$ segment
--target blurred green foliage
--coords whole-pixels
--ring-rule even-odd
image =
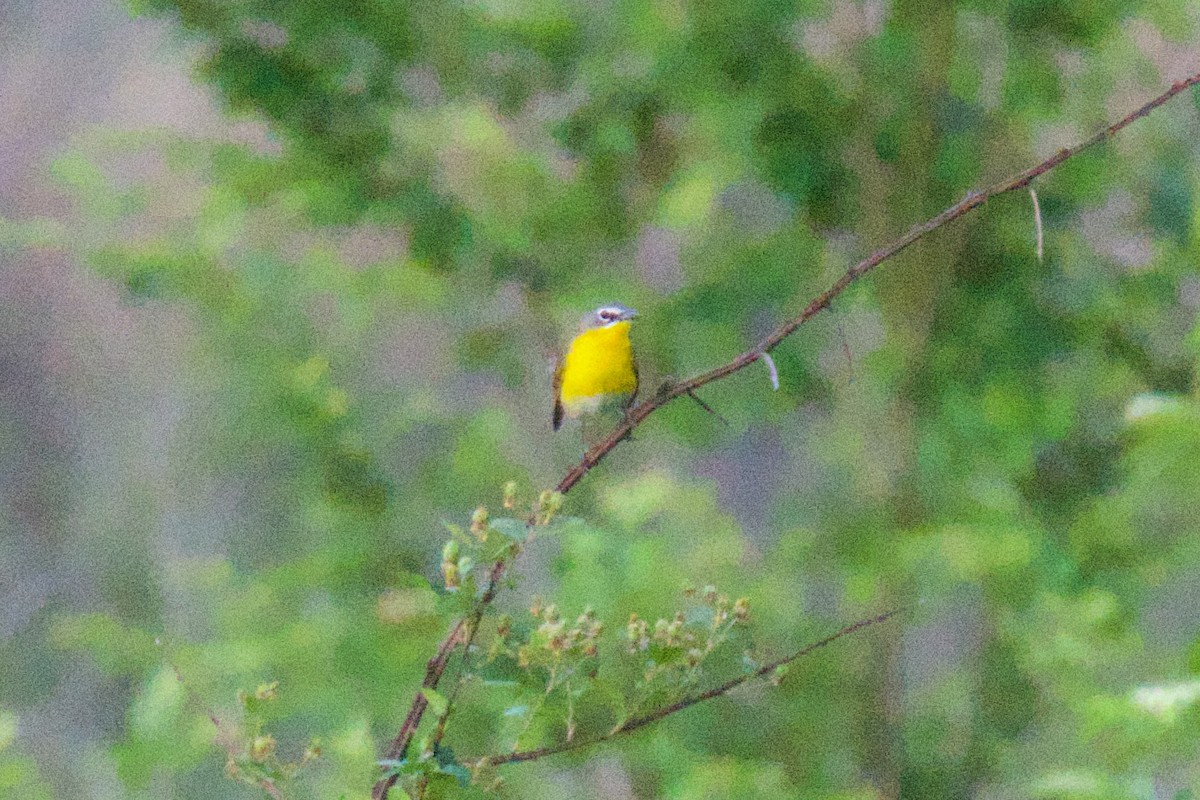
[[[514,479],[526,504],[578,458],[577,441],[549,434],[549,357],[583,311],[616,299],[640,310],[636,343],[645,387],[725,362],[805,303],[859,257],[982,184],[1021,169],[1162,90],[1171,61],[1200,31],[1197,9],[1171,0],[944,2],[473,2],[209,2],[138,0],[135,11],[170,18],[198,49],[201,73],[237,117],[266,123],[250,143],[96,133],[55,164],[88,223],[69,232],[47,221],[3,223],[0,248],[68,246],[142,307],[186,311],[188,404],[172,440],[171,477],[195,518],[219,517],[218,534],[174,553],[151,547],[159,499],[143,497],[133,518],[96,522],[122,532],[98,563],[106,588],[99,608],[61,610],[32,630],[51,644],[49,676],[81,661],[104,673],[123,719],[104,743],[126,797],[256,797],[269,777],[287,797],[364,797],[451,615],[437,566],[446,521],[460,524]],[[799,661],[777,688],[737,692],[594,750],[499,770],[501,797],[812,798],[1185,798],[1200,789],[1194,746],[1200,731],[1200,403],[1196,394],[1200,163],[1194,99],[1183,98],[1038,181],[1047,255],[1037,261],[1031,203],[1004,197],[893,260],[778,350],[779,392],[755,368],[703,390],[728,426],[684,402],[663,409],[566,499],[573,521],[527,547],[496,607],[529,632],[532,594],[622,628],[630,613],[670,618],[684,584],[712,584],[752,602],[756,659],[786,653],[856,618],[904,605],[907,615]],[[460,690],[445,744],[465,759],[507,749],[522,718],[502,676],[483,674]],[[16,676],[27,638],[4,642],[0,689],[0,790],[49,797],[48,785],[20,748],[20,711],[47,688]],[[526,726],[525,746],[562,740],[562,715]],[[637,677],[614,666],[597,671],[596,692],[618,692]],[[250,709],[237,693],[278,681],[272,700]],[[91,766],[67,764],[59,785],[90,787]],[[477,794],[439,771],[438,790]],[[611,662],[626,645],[601,639]],[[219,777],[230,759],[243,783]]]

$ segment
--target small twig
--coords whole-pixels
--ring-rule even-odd
[[[470,641],[487,607],[494,598],[508,563],[506,559],[500,559],[491,566],[488,575],[488,583],[471,614],[456,621],[440,643],[434,655],[427,663],[422,689],[436,689],[452,653],[467,631],[466,641]],[[383,759],[387,761],[400,761],[405,758],[409,747],[428,705],[428,699],[423,691],[417,691],[403,724],[385,752]],[[372,789],[372,800],[385,800],[399,777],[394,773],[381,778]]]
[[[853,354],[847,337],[845,331],[841,316],[839,315],[836,322],[836,330],[839,337],[841,349],[846,362],[847,369],[849,374],[848,384],[852,385],[855,381]]]
[[[789,655],[761,666],[752,672],[736,677],[716,686],[645,714],[628,720],[606,733],[587,740],[571,741],[536,749],[486,757],[474,763],[484,766],[497,766],[505,764],[530,761],[604,742],[618,735],[632,732],[704,701],[727,694],[734,689],[753,679],[765,676],[843,637],[863,629],[883,622],[900,613],[900,609],[895,609],[872,618],[861,620],[838,631]]]
[[[1036,237],[1036,254],[1039,262],[1043,262],[1044,250],[1044,244],[1043,223],[1039,200],[1035,189],[1031,187],[1029,191],[1031,198],[1034,212]]]
[[[686,394],[704,410],[718,419],[723,424],[728,426],[729,422],[720,414],[698,396],[693,391],[689,390]]]

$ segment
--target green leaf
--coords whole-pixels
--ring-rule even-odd
[[[508,541],[523,541],[526,537],[528,530],[528,524],[523,520],[510,517],[498,517],[493,519],[488,523],[491,530],[502,535]]]
[[[421,692],[427,700],[429,708],[436,715],[440,717],[445,715],[449,708],[449,701],[443,694],[432,688],[422,688]]]
[[[469,786],[471,782],[471,777],[470,773],[465,767],[460,764],[456,764],[446,765],[441,768],[440,772],[444,774],[452,776],[457,782],[460,788],[465,788]]]
[[[463,786],[455,775],[445,771],[438,770],[428,773],[426,777],[425,796],[429,800],[435,800],[451,797],[453,790]]]
[[[471,534],[466,531],[462,526],[443,520],[442,525],[460,545],[468,546],[473,548],[478,545],[477,539]]]

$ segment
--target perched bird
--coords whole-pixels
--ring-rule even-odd
[[[598,308],[584,316],[581,322],[580,331],[571,342],[566,353],[559,362],[554,375],[553,428],[558,431],[565,417],[576,418],[583,414],[591,414],[614,405],[626,411],[637,393],[638,377],[630,339],[631,320],[637,315],[635,311],[620,304],[612,304]]]

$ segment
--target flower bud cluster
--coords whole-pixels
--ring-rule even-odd
[[[639,618],[636,613],[631,613],[626,629],[626,638],[628,642],[628,650],[630,653],[646,650],[649,646],[650,641],[648,633],[649,629],[647,622]]]
[[[320,740],[313,739],[297,761],[285,762],[278,757],[276,739],[272,734],[263,730],[264,722],[263,713],[268,705],[278,699],[279,681],[259,684],[253,691],[238,690],[237,697],[245,712],[244,720],[239,724],[229,724],[214,718],[219,734],[216,741],[226,749],[225,773],[230,778],[250,785],[261,786],[264,780],[273,782],[294,777],[305,764],[318,758],[321,753]]]
[[[713,609],[713,617],[712,628],[716,630],[732,619],[736,623],[745,623],[749,621],[749,598],[743,597],[731,602],[729,596],[718,592],[715,586],[707,585],[698,590],[693,587],[685,588],[684,595],[690,598],[699,598],[701,602]]]
[[[483,541],[486,537],[489,525],[489,513],[487,507],[479,506],[472,514],[470,522],[470,531],[478,540]]]
[[[741,597],[734,602],[733,609],[733,615],[736,622],[745,623],[749,621],[749,599],[745,597]]]
[[[535,598],[530,609],[531,614],[542,621],[527,644],[518,650],[518,664],[523,667],[529,666],[536,656],[533,651],[546,652],[557,658],[570,654],[593,658],[598,652],[598,642],[604,630],[604,624],[596,618],[595,611],[589,606],[576,619],[572,626],[564,619],[555,604],[543,605],[541,598]]]
[[[709,653],[725,640],[731,626],[748,622],[750,613],[749,600],[743,597],[733,601],[712,586],[706,586],[702,589],[688,588],[684,590],[684,596],[699,601],[711,610],[711,624],[693,623],[689,625],[684,614],[678,611],[672,618],[659,618],[652,624],[632,613],[624,631],[629,654],[657,648],[675,650],[680,661],[690,668],[697,667]],[[657,655],[650,672],[658,672]]]
[[[270,756],[274,754],[276,747],[276,741],[272,735],[268,734],[263,734],[253,738],[249,747],[249,756],[252,761],[260,764],[266,761]]]
[[[696,641],[696,634],[687,628],[685,618],[682,612],[677,612],[672,619],[658,618],[652,626],[635,613],[631,614],[626,627],[626,636],[629,652],[645,651],[652,644],[663,647],[676,648],[691,644]]]
[[[547,525],[554,517],[562,507],[564,497],[562,493],[552,490],[545,490],[540,493],[537,503],[534,508],[534,524],[541,526]]]

